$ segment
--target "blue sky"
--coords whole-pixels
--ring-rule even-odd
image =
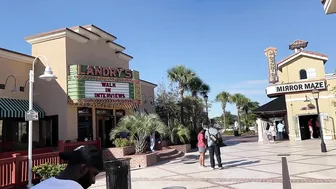
[[[265,88],[267,84],[267,62],[263,50],[271,45],[278,48],[277,62],[289,55],[288,44],[297,39],[302,39],[310,42],[307,49],[330,55],[326,67],[326,72],[334,72],[336,58],[335,15],[325,15],[320,0],[243,0],[239,1],[219,0],[107,0],[84,1],[74,0],[59,0],[55,1],[37,0],[3,0],[0,4],[1,27],[0,34],[0,47],[30,54],[30,45],[24,41],[23,37],[38,33],[71,26],[93,24],[109,32],[118,37],[117,42],[126,47],[126,52],[135,57],[131,62],[131,68],[140,71],[141,78],[155,83],[167,82],[166,73],[167,69],[177,64],[184,64],[194,70],[212,88],[209,98],[213,99],[220,91],[239,92],[254,100],[264,103],[270,100],[265,96]],[[214,104],[210,112],[210,117],[220,115],[221,111],[219,104]],[[233,106],[228,106],[229,111],[235,111]]]

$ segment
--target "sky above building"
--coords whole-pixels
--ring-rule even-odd
[[[126,47],[126,52],[134,57],[130,64],[131,68],[139,71],[142,79],[157,83],[169,83],[166,74],[167,70],[177,64],[184,64],[195,71],[212,88],[208,98],[212,101],[219,92],[241,93],[253,100],[258,101],[262,104],[269,101],[265,94],[265,89],[268,84],[267,60],[264,54],[264,49],[270,46],[278,48],[277,62],[292,53],[287,47],[290,43],[298,39],[309,41],[307,49],[329,55],[329,60],[326,64],[326,73],[333,72],[335,68],[336,55],[335,54],[336,44],[335,29],[336,15],[325,15],[322,5],[319,0],[244,0],[238,1],[216,0],[107,0],[84,1],[76,0],[59,0],[55,1],[37,0],[2,0],[0,4],[1,27],[0,32],[0,47],[31,54],[31,46],[22,39],[27,36],[56,29],[81,25],[93,24],[118,37],[116,42]],[[221,112],[220,104],[213,104],[209,116],[219,116]],[[228,111],[236,112],[233,105],[228,105]]]

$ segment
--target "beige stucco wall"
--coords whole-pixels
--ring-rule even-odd
[[[15,85],[15,81],[13,77],[8,78],[6,88],[4,89],[0,89],[0,98],[7,98],[24,100],[28,100],[29,96],[29,82],[25,83],[28,79],[29,71],[32,67],[32,64],[27,63],[14,60],[2,57],[0,57],[0,83],[5,85],[6,79],[8,76],[12,75],[15,77],[16,81],[16,87]],[[39,141],[39,122],[33,122],[33,141]],[[20,87],[25,87],[24,91],[22,92],[20,91]],[[12,92],[12,91],[15,87],[16,91]],[[36,95],[36,92],[33,93]],[[25,86],[26,83],[26,88]]]
[[[308,104],[311,103],[316,107],[316,104],[311,92],[310,90],[306,92],[298,93],[290,93],[286,94],[286,103],[288,119],[289,131],[289,135],[291,140],[300,140],[299,128],[296,116],[305,115],[310,115],[317,114],[317,109],[307,110],[301,110],[302,107],[307,107]],[[280,83],[284,83],[282,84],[297,82],[308,81],[310,79],[300,80],[300,76],[299,71],[303,69],[315,68],[316,72],[316,78],[310,81],[319,80],[326,80],[325,73],[324,64],[322,60],[315,59],[306,57],[302,57],[294,60],[285,65],[282,69],[278,71],[279,79]],[[335,138],[335,133],[334,124],[332,120],[336,118],[335,112],[336,110],[332,103],[335,98],[333,97],[334,93],[330,90],[336,85],[336,79],[328,80],[327,81],[328,90],[320,91],[320,95],[319,102],[320,113],[328,116],[322,116],[323,121],[321,121],[323,126],[324,134],[326,139],[331,139]],[[311,102],[304,102],[306,99],[306,95]]]
[[[27,84],[24,92],[19,91],[20,87],[24,87],[26,82],[28,79],[29,70],[31,69],[31,64],[21,62],[1,57],[0,58],[0,84],[5,84],[7,76],[13,75],[16,79],[16,92],[11,92],[14,87],[15,82],[13,77],[8,78],[7,83],[6,89],[0,89],[0,97],[4,98],[8,98],[19,99],[28,100],[29,83],[27,81]]]
[[[67,80],[66,57],[66,51],[65,47],[66,43],[66,38],[60,38],[53,40],[44,42],[32,45],[32,56],[38,56],[43,55],[48,59],[48,63],[43,57],[39,59],[43,62],[36,64],[35,77],[35,89],[36,93],[34,101],[46,112],[46,115],[58,115],[58,119],[59,137],[60,140],[66,140],[70,138],[76,138],[77,133],[73,126],[68,126],[74,122],[68,119],[69,109],[68,111],[67,96]],[[45,68],[49,63],[54,73],[58,78],[54,81],[48,82],[43,80],[37,79],[39,75],[43,74]]]
[[[154,89],[156,86],[152,84],[146,83],[148,82],[141,81],[141,85],[142,103],[139,108],[140,113],[141,112],[145,112],[145,110],[149,113],[155,113],[155,109],[154,100],[155,96],[154,95]],[[146,103],[145,101],[146,99]]]

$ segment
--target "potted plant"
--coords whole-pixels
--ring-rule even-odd
[[[190,130],[186,127],[181,124],[178,119],[174,119],[169,122],[169,126],[167,128],[167,136],[169,137],[171,145],[172,144],[174,145],[170,147],[173,148],[174,148],[185,153],[187,153],[191,148],[190,144],[187,144],[190,142],[191,136]]]
[[[139,113],[137,112],[132,115],[128,115],[122,118],[119,123],[117,127],[110,132],[110,138],[111,140],[115,139],[118,134],[118,133],[125,132],[129,133],[130,137],[129,135],[130,140],[134,142],[135,148],[135,153],[145,153],[147,148],[147,137],[155,131],[159,133],[162,136],[166,135],[167,130],[166,125],[162,122],[157,114],[149,114]]]

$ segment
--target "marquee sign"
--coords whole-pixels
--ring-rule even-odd
[[[322,90],[326,89],[326,85],[325,80],[321,80],[319,81],[310,81],[298,83],[294,83],[277,85],[270,86],[266,88],[266,91],[267,95],[271,95],[288,93],[301,92],[307,91],[311,91],[315,89]]]
[[[277,49],[272,47],[268,47],[270,48],[265,49],[265,56],[266,56],[268,61],[269,77],[269,83],[276,83],[278,80],[277,71],[277,67],[275,57],[277,53]]]
[[[110,82],[90,81],[85,81],[85,98],[90,98],[90,99],[94,98],[111,99],[128,99],[130,98],[129,83],[116,83]]]
[[[139,72],[128,69],[96,66],[80,65],[69,65],[68,86],[68,100],[69,104],[76,104],[84,106],[124,109],[133,109],[137,107],[141,100],[141,85],[139,77]]]

